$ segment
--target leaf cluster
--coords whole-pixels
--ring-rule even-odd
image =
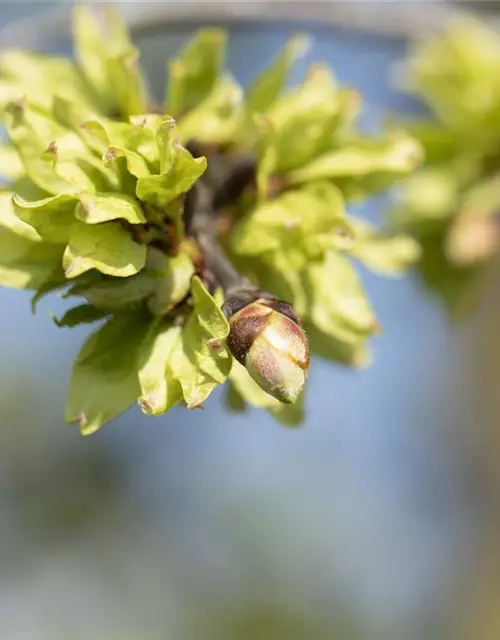
[[[302,320],[313,354],[354,367],[366,361],[369,337],[379,328],[372,307],[362,288],[356,262],[382,275],[396,276],[419,257],[418,244],[408,236],[374,228],[347,212],[350,204],[365,200],[411,173],[421,159],[421,144],[403,132],[377,138],[364,135],[355,123],[362,104],[359,93],[339,85],[330,69],[315,63],[298,86],[286,88],[289,71],[306,46],[304,36],[293,37],[275,59],[244,89],[224,67],[227,33],[217,28],[200,29],[174,59],[168,61],[164,105],[153,103],[138,63],[139,55],[121,19],[108,9],[96,16],[88,7],[78,6],[74,14],[74,61],[20,50],[5,51],[0,58],[0,113],[9,139],[0,150],[0,171],[7,181],[0,195],[0,284],[34,290],[33,307],[44,294],[56,291],[76,304],[55,322],[63,328],[100,322],[76,358],[69,386],[66,420],[78,423],[83,433],[91,433],[136,402],[147,415],[160,415],[180,402],[189,408],[201,407],[214,388],[229,379],[228,404],[237,411],[249,404],[267,409],[287,425],[301,421],[302,403],[287,408],[265,393],[233,359],[225,345],[230,327],[220,308],[225,296],[220,283],[205,269],[202,251],[191,230],[193,195],[200,184],[214,194],[213,223],[220,248],[233,265],[255,285],[291,303]],[[236,176],[243,161],[252,170],[227,198],[228,176]]]
[[[425,153],[425,165],[407,180],[401,199],[392,217],[393,223],[413,235],[422,246],[422,258],[419,269],[423,282],[442,299],[451,313],[464,312],[477,298],[482,273],[500,248],[500,227],[498,223],[500,198],[500,37],[477,19],[466,17],[452,23],[442,32],[418,40],[414,44],[400,76],[400,85],[421,101],[427,109],[422,117],[404,123],[407,130],[420,141]]]

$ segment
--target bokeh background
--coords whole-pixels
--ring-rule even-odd
[[[353,373],[319,360],[312,363],[305,424],[299,429],[283,429],[262,411],[239,416],[225,411],[222,392],[214,392],[203,412],[178,409],[159,419],[146,418],[135,408],[91,437],[81,438],[76,428],[61,423],[70,366],[88,329],[58,330],[48,314],[65,308],[55,295],[43,301],[36,316],[30,315],[29,293],[0,289],[0,640],[458,640],[498,640],[500,636],[500,417],[497,386],[500,372],[499,277],[493,273],[477,314],[465,323],[452,327],[438,303],[421,290],[412,277],[390,281],[363,273],[364,282],[384,331],[374,343],[375,360],[369,369]],[[405,39],[313,23],[297,25],[311,34],[312,47],[295,79],[313,59],[330,62],[342,82],[359,88],[366,98],[363,125],[374,130],[387,110],[405,112],[419,108],[391,86],[391,67],[405,53]],[[230,25],[229,67],[244,84],[269,61],[297,26],[289,21],[271,24],[254,21]],[[163,22],[136,32],[143,63],[155,92],[162,95],[164,62],[192,32],[194,24]],[[22,32],[10,22],[46,11],[50,3],[5,3],[0,4],[4,40]],[[69,41],[51,36],[45,48],[65,55],[71,52]],[[361,211],[372,220],[382,215],[385,202],[379,198]],[[39,31],[33,39],[39,47],[45,35]]]

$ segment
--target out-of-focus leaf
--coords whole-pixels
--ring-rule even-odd
[[[449,168],[442,168],[424,169],[409,177],[405,180],[403,193],[394,212],[390,216],[391,221],[401,227],[410,227],[415,224],[420,225],[426,221],[433,223],[438,220],[439,225],[442,220],[451,217],[458,204],[458,194],[459,186],[455,177]]]
[[[145,343],[139,367],[139,379],[141,390],[141,395],[139,401],[140,406],[143,412],[149,415],[159,415],[166,412],[182,400],[182,391],[179,383],[172,374],[171,363],[175,347],[181,339],[182,328],[159,322],[154,325]]]
[[[333,248],[347,248],[353,245],[352,231],[345,217],[343,199],[339,190],[333,185],[326,183],[318,183],[301,190],[290,191],[276,199],[261,204],[241,220],[235,227],[231,236],[231,249],[239,255],[257,255],[267,252],[281,251],[286,253],[292,249],[296,252],[296,269],[309,259],[322,255],[326,251]]]
[[[375,316],[362,289],[356,272],[348,258],[334,251],[329,251],[323,260],[311,263],[302,273],[302,283],[307,301],[305,312],[306,319],[324,333],[346,343],[357,343],[361,337],[369,335],[375,331],[377,327]]]
[[[363,177],[375,173],[390,173],[396,176],[403,176],[415,169],[421,160],[421,151],[417,140],[405,137],[398,137],[392,140],[360,140],[337,150],[331,151],[313,160],[307,165],[288,174],[287,179],[288,184],[298,184],[314,180]]]
[[[213,88],[222,66],[225,52],[226,34],[224,30],[216,28],[203,28],[198,31],[177,58],[170,60],[168,64],[168,76],[166,96],[166,111],[176,117],[184,114],[197,105],[207,97]]]
[[[371,270],[386,276],[400,276],[410,266],[414,265],[420,257],[421,253],[419,244],[415,239],[407,235],[378,231],[366,223],[359,220],[350,219],[355,235],[355,243],[350,251],[351,255],[359,260]]]
[[[231,366],[232,359],[224,345],[225,340],[229,332],[229,325],[217,304],[204,287],[199,278],[194,277],[192,281],[192,288],[193,310],[173,350],[171,358],[171,369],[173,377],[180,383],[184,400],[188,408],[195,408],[200,406],[218,384],[222,384],[228,376]]]
[[[284,172],[301,167],[311,161],[319,154],[331,147],[333,140],[333,135],[338,123],[340,104],[338,97],[338,87],[330,71],[325,67],[318,65],[311,69],[304,83],[279,97],[264,115],[271,131],[271,143],[275,148],[275,164],[273,171]]]
[[[141,313],[123,314],[112,318],[87,339],[75,361],[69,387],[65,416],[66,421],[78,423],[83,434],[87,435],[96,431],[104,424],[123,412],[133,404],[141,393],[138,376],[138,369],[144,341],[148,331],[148,319]]]
[[[231,380],[227,380],[225,384],[226,390],[225,401],[225,405],[228,410],[237,413],[243,413],[247,411],[247,405],[243,397],[237,390]]]
[[[478,20],[468,15],[461,21],[453,22],[445,32],[419,41],[411,54],[405,75],[406,88],[418,92],[446,126],[456,130],[491,124],[491,115],[498,116],[500,89],[500,81],[498,77],[498,69],[500,65],[500,42],[496,33]]]
[[[102,273],[114,276],[124,277],[134,275],[144,267],[146,259],[146,246],[136,243],[127,231],[117,222],[109,222],[98,225],[89,225],[82,223],[75,226],[64,254],[63,265],[67,278],[74,278],[91,269],[96,269]]]
[[[203,143],[214,143],[224,145],[235,141],[239,134],[244,121],[243,89],[237,82],[228,75],[224,75],[217,82],[212,91],[204,101],[186,114],[179,123],[177,130],[183,141],[188,142],[192,140]]]
[[[101,310],[87,304],[84,304],[74,307],[65,312],[61,318],[59,319],[53,315],[53,320],[58,327],[66,327],[71,328],[83,324],[90,324],[104,318],[107,314]]]
[[[312,323],[307,321],[302,324],[307,336],[311,353],[318,357],[357,369],[366,367],[371,362],[371,354],[368,347],[367,340],[367,336],[360,336],[359,339],[349,343],[338,339],[333,336],[321,331]]]
[[[252,81],[246,93],[246,105],[250,112],[264,112],[270,107],[279,96],[284,89],[290,71],[296,60],[306,54],[309,47],[309,42],[307,36],[301,34],[297,34],[289,39],[280,53],[270,65]]]
[[[419,266],[419,273],[426,288],[437,295],[445,305],[450,317],[455,320],[464,316],[476,305],[481,288],[481,267],[476,264],[467,265],[453,264],[448,258],[445,251],[446,235],[446,225],[432,235],[427,233],[421,240],[422,256]]]
[[[49,148],[57,142],[57,152],[67,157],[75,157],[80,153],[85,154],[85,147],[82,151],[83,142],[74,134],[69,134],[48,118],[23,105],[13,104],[7,108],[4,121],[9,136],[14,146],[22,159],[27,175],[40,188],[55,195],[62,193],[74,192],[76,188],[74,184],[69,183],[55,172],[53,160],[43,156]]]
[[[92,110],[96,108],[95,96],[90,90],[79,71],[69,58],[57,57],[27,51],[19,49],[11,49],[3,52],[0,56],[0,108],[6,107],[7,102],[26,99],[32,104],[48,110],[52,109],[52,99],[55,94],[66,100],[79,103],[82,108]],[[4,103],[3,97],[7,98]]]
[[[65,277],[61,266],[52,274],[51,278],[43,282],[37,289],[31,300],[31,307],[32,313],[36,313],[37,306],[41,299],[47,295],[55,291],[60,290],[67,286],[68,283]]]
[[[15,181],[23,177],[25,171],[23,163],[18,153],[13,146],[0,145],[0,176],[5,179]]]
[[[74,33],[77,59],[89,83],[109,110],[118,109],[122,116],[146,112],[145,90],[140,72],[137,65],[138,52],[130,40],[125,24],[117,13],[109,8],[100,12],[101,22],[96,17],[93,11],[87,6],[78,7],[74,15]]]

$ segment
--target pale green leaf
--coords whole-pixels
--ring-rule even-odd
[[[269,66],[252,81],[246,93],[246,104],[250,112],[265,112],[278,97],[285,87],[288,75],[292,67],[296,60],[307,52],[309,45],[308,38],[301,34],[297,34],[288,40],[281,52]]]
[[[7,287],[37,289],[50,280],[61,270],[61,263],[64,246],[43,242],[39,234],[29,225],[18,218],[13,211],[12,200],[12,194],[6,193],[0,195],[0,284]]]
[[[305,81],[301,86],[281,95],[271,106],[265,115],[272,132],[272,144],[275,148],[275,165],[272,171],[279,172],[290,171],[311,161],[318,155],[331,147],[334,133],[339,123],[339,116],[341,105],[338,94],[338,87],[329,70],[325,67],[318,65],[313,67]]]
[[[236,225],[231,235],[231,249],[239,255],[257,255],[267,252],[287,252],[294,249],[297,260],[295,267],[300,267],[300,256],[305,264],[309,258],[320,256],[330,248],[348,248],[353,245],[351,229],[345,218],[342,194],[335,186],[327,183],[310,185],[307,189],[290,191],[275,199],[259,205]]]
[[[226,379],[231,367],[231,357],[224,345],[225,340],[229,332],[229,325],[217,304],[204,287],[198,277],[193,277],[192,285],[193,310],[173,350],[171,358],[171,368],[172,374],[180,383],[184,400],[188,408],[194,408],[200,406],[218,384],[222,384]]]
[[[191,278],[194,272],[194,267],[188,256],[183,253],[173,256],[167,256],[158,250],[150,247],[145,268],[134,276],[127,278],[111,278],[102,280],[82,289],[79,293],[85,297],[92,305],[105,310],[114,311],[139,305],[146,301],[149,309],[154,315],[165,315],[185,297],[189,291]]]
[[[69,194],[62,194],[31,202],[24,200],[16,194],[13,197],[13,206],[15,214],[21,220],[28,224],[36,230],[40,236],[49,242],[58,243],[67,243],[72,232],[72,228],[76,221],[75,214],[75,209],[78,202],[77,197]]]
[[[131,276],[138,272],[144,267],[146,259],[146,246],[138,244],[134,241],[129,233],[117,222],[110,222],[97,225],[89,225],[81,223],[75,227],[71,235],[69,243],[64,253],[63,264],[67,278],[74,278],[91,269],[96,269],[102,273],[109,275],[123,277]]]
[[[135,48],[131,48],[129,51],[115,55],[109,58],[108,62],[110,73],[116,93],[116,99],[122,116],[141,114],[147,112],[146,95],[146,91],[138,64],[139,53]]]
[[[378,327],[374,314],[362,289],[356,272],[348,258],[337,252],[329,251],[323,260],[311,263],[301,274],[302,284],[307,302],[304,310],[306,319],[318,329],[342,342],[353,344],[358,342],[361,336],[366,336],[374,332]]]
[[[167,173],[160,175],[155,175],[138,178],[136,192],[139,199],[149,203],[154,206],[160,208],[167,206],[182,194],[189,190],[206,169],[207,163],[206,158],[202,157],[197,158],[193,158],[189,151],[180,145],[177,144],[173,166]]]
[[[350,219],[355,233],[355,243],[350,251],[351,255],[359,260],[371,270],[385,276],[400,276],[409,267],[417,263],[420,257],[420,248],[418,242],[408,235],[382,232],[376,230],[366,223],[359,220]]]
[[[148,320],[141,312],[134,314],[122,314],[111,319],[87,339],[76,359],[70,381],[65,414],[66,421],[78,423],[83,434],[87,435],[92,433],[127,409],[134,403],[141,393],[138,377],[138,369],[144,341],[148,333]]]
[[[156,274],[155,288],[151,296],[148,300],[148,308],[153,315],[164,315],[172,309],[185,298],[189,291],[192,277],[195,271],[193,263],[187,254],[182,252],[174,256],[166,256],[162,253],[151,249],[148,258],[148,274]]]
[[[226,39],[226,34],[224,30],[216,28],[203,28],[198,31],[177,57],[168,62],[168,76],[166,96],[166,110],[175,117],[183,114],[199,104],[211,91],[220,72],[223,62]]]
[[[228,73],[220,78],[207,98],[185,115],[180,121],[177,127],[178,134],[183,141],[188,142],[192,140],[202,143],[211,143],[223,145],[234,142],[237,138],[244,123],[245,117],[243,98],[243,89]]]
[[[97,224],[118,219],[123,219],[133,224],[138,224],[145,223],[146,219],[143,211],[138,201],[123,194],[103,193],[96,194],[81,194],[79,205],[76,210],[76,215],[78,219],[88,224]]]
[[[23,177],[25,173],[24,165],[20,156],[13,146],[0,145],[0,176],[5,179],[15,181]]]
[[[74,29],[77,58],[89,83],[107,107],[109,109],[117,108],[123,116],[145,112],[145,90],[140,72],[137,65],[138,53],[128,35],[125,23],[115,11],[109,8],[101,12],[102,22],[98,21],[92,10],[87,7],[79,7],[74,14]]]
[[[182,393],[180,385],[171,373],[171,360],[173,356],[175,345],[179,342],[182,329],[179,327],[157,323],[152,329],[145,343],[139,366],[139,379],[141,390],[141,395],[139,403],[143,412],[149,415],[159,415],[165,413],[182,399]]]
[[[286,180],[290,184],[298,184],[314,180],[363,177],[372,174],[383,174],[388,173],[398,176],[403,176],[414,170],[421,160],[421,150],[417,141],[411,138],[397,137],[395,139],[383,140],[373,140],[365,139],[346,145],[339,149],[328,152],[313,160],[305,166],[289,173]]]
[[[59,327],[64,327],[71,328],[83,324],[90,324],[104,318],[107,314],[101,310],[87,304],[84,304],[74,307],[65,312],[59,320],[57,317],[53,316],[54,323]]]
[[[12,49],[2,52],[0,58],[0,105],[5,106],[7,102],[26,99],[32,104],[48,110],[52,108],[53,96],[57,95],[70,102],[79,103],[81,107],[91,110],[96,107],[95,97],[77,68],[72,61],[64,57],[56,57],[19,49]],[[6,90],[2,91],[4,85]],[[7,100],[3,101],[4,96]]]
[[[365,368],[371,361],[371,354],[367,342],[368,335],[360,335],[358,339],[351,340],[347,342],[337,338],[329,333],[321,332],[312,322],[304,321],[303,328],[307,336],[311,354],[315,356],[347,366],[354,368]]]

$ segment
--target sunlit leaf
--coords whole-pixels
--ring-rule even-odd
[[[148,331],[147,317],[140,313],[125,314],[112,318],[87,339],[75,361],[70,381],[65,414],[66,421],[78,423],[83,434],[91,434],[131,406],[141,394],[138,376],[138,369],[144,341]]]
[[[144,267],[146,259],[146,246],[136,243],[128,232],[117,222],[109,222],[94,226],[81,223],[74,228],[67,247],[64,253],[63,264],[67,278],[74,278],[91,269],[96,269],[102,273],[114,276],[125,277],[133,275]]]

